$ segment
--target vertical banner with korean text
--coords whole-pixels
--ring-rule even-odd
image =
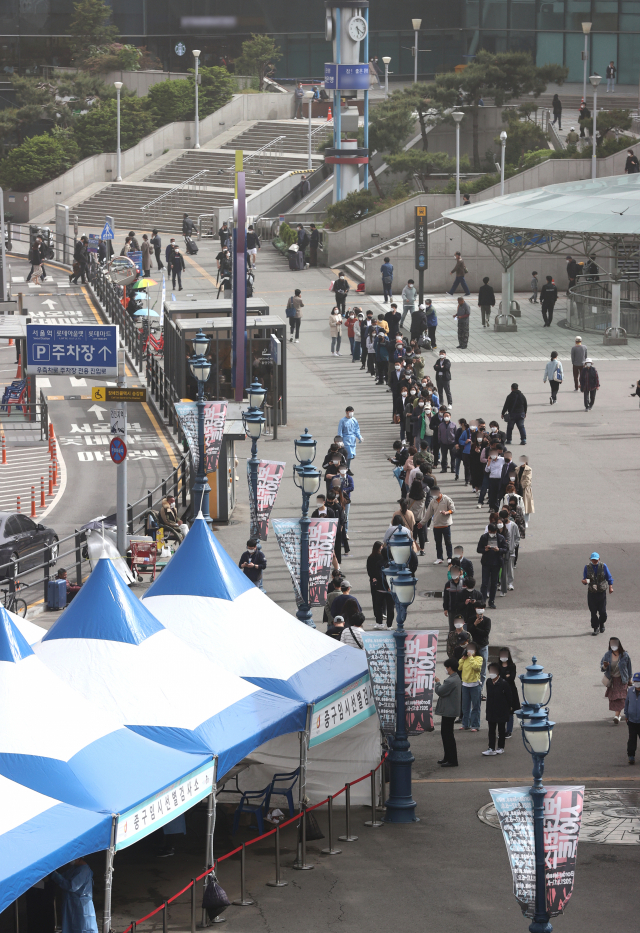
[[[255,506],[249,464],[247,464],[247,470],[249,486],[249,496],[251,516],[251,527],[257,527],[259,540],[267,541],[268,531],[268,525],[271,511],[276,499],[286,463],[276,461],[260,460],[258,465],[257,488],[257,512]]]
[[[362,636],[370,674],[374,700],[382,731],[385,735],[394,733],[396,725],[396,702],[395,698],[396,680],[396,647],[392,629],[386,632],[363,632]]]
[[[310,519],[309,528],[309,606],[321,606],[325,603],[338,520],[333,518],[323,519]],[[300,586],[300,564],[301,528],[299,519],[272,519],[272,525],[286,565],[291,576],[298,606],[302,601]]]
[[[544,841],[547,909],[551,918],[562,913],[572,894],[575,877],[575,869],[584,795],[584,786],[550,786],[546,788],[544,802]],[[525,916],[532,918],[534,914],[535,890],[535,857],[533,801],[527,787],[513,787],[490,791],[499,819],[512,870],[514,893]]]
[[[205,416],[204,432],[205,438],[205,472],[214,472],[217,468],[226,417],[227,400],[205,402],[204,412]],[[175,403],[175,410],[186,438],[190,451],[193,465],[197,469],[199,457],[198,424],[197,402],[190,402]]]
[[[408,631],[405,643],[405,699],[407,734],[416,735],[434,730],[433,715],[433,694],[438,634],[438,630],[418,630]]]

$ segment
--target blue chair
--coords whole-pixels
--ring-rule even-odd
[[[271,790],[271,785],[269,785],[260,791],[245,791],[242,795],[239,805],[235,812],[232,832],[232,836],[237,832],[242,812],[251,813],[255,815],[260,836],[264,833],[263,809],[266,813],[265,799]]]
[[[299,777],[300,767],[290,773],[276,773],[273,777],[272,781],[269,787],[265,802],[265,812],[268,813],[272,795],[280,795],[286,797],[289,809],[289,816],[293,815],[296,809],[293,803],[293,789]],[[283,781],[283,785],[277,783]]]

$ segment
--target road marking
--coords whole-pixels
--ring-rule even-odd
[[[69,377],[72,387],[86,387],[87,385],[86,380],[83,378]]]
[[[105,420],[102,413],[107,411],[107,409],[101,406],[96,403],[86,410],[95,414],[96,420],[101,421]]]
[[[55,302],[51,299],[46,299],[45,301],[41,302],[41,304],[45,305],[50,309],[48,310],[53,310],[58,303],[59,302]]]
[[[93,303],[87,290],[84,284],[81,288],[82,293],[84,296],[96,320],[100,324],[104,323]]]
[[[50,388],[51,384],[50,379],[47,377],[38,376],[40,377],[36,377],[36,387],[40,389],[41,388]]]
[[[152,425],[165,448],[174,469],[178,467],[178,460],[174,451],[154,415],[148,403],[142,403],[142,406],[146,413]]]
[[[217,288],[219,283],[212,276],[209,272],[202,267],[199,263],[185,253],[184,257],[187,264],[191,264],[212,284]]]

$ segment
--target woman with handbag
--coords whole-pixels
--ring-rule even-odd
[[[335,305],[331,312],[329,322],[331,338],[331,354],[335,356],[340,356],[341,334],[343,319],[338,307]]]
[[[557,351],[552,351],[550,360],[546,365],[543,378],[543,383],[549,381],[551,391],[550,404],[555,404],[557,401],[557,394],[559,387],[563,380],[563,369],[562,364],[558,359],[558,355]]]
[[[613,724],[618,725],[622,718],[628,688],[631,682],[632,672],[632,665],[629,654],[625,651],[618,637],[611,636],[609,640],[609,648],[601,660],[601,669],[604,673],[602,681],[606,687],[605,696],[609,701],[609,710],[614,712]]]
[[[302,309],[304,305],[301,298],[301,289],[295,289],[294,295],[289,298],[286,309],[286,313],[290,326],[290,342],[299,342],[299,335],[302,316]]]
[[[519,465],[517,472],[516,492],[522,497],[525,522],[525,526],[528,527],[529,519],[530,515],[534,513],[534,502],[532,494],[532,469],[528,463],[528,458],[525,456],[520,456]]]

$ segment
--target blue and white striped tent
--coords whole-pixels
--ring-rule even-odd
[[[184,751],[216,754],[218,776],[222,776],[236,763],[268,739],[306,728],[306,705],[302,702],[260,689],[213,662],[165,628],[130,591],[108,558],[102,558],[76,597],[34,649],[39,659],[69,686],[134,732],[161,744]]]
[[[73,807],[116,814],[127,810],[210,761],[211,755],[192,754],[160,745],[126,728],[116,719],[102,712],[57,677],[35,654],[4,609],[0,609],[0,775],[23,786]]]

